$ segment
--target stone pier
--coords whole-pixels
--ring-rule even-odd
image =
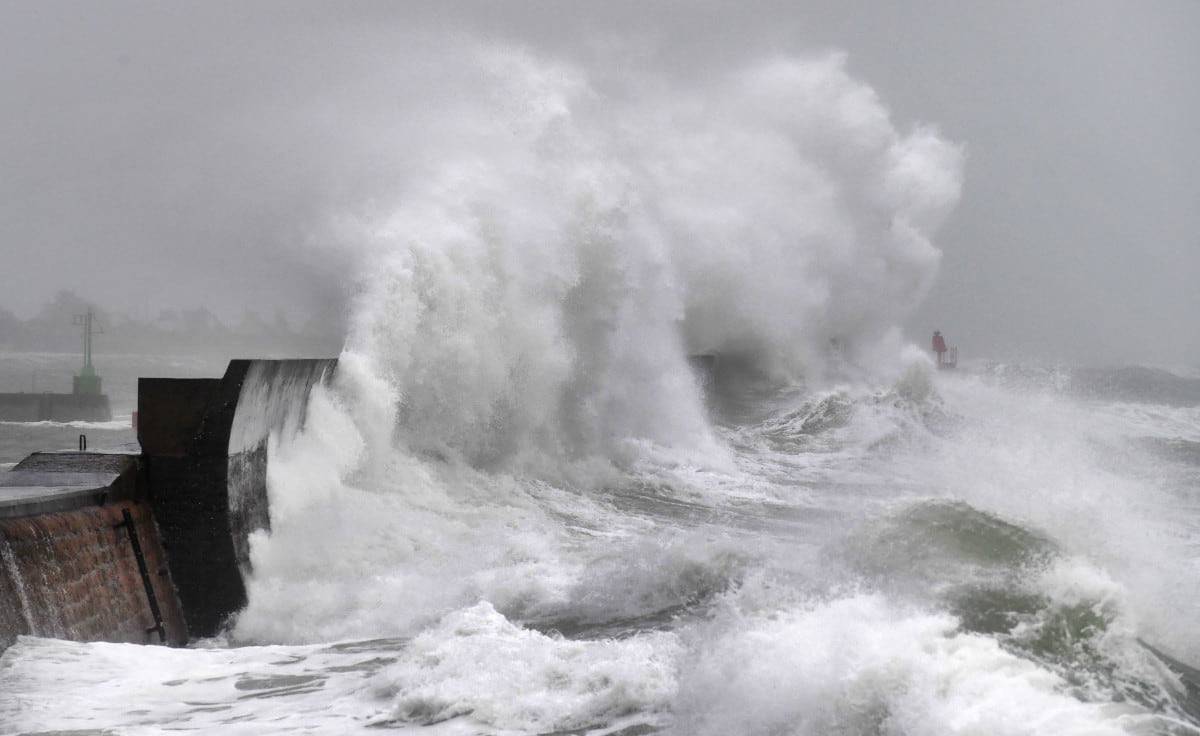
[[[73,453],[35,453],[0,477],[0,649],[22,634],[69,639],[181,644],[187,640],[186,628],[142,481],[143,469],[140,458],[125,454]]]
[[[0,651],[21,634],[89,641],[183,644],[192,638],[214,635],[246,602],[244,576],[249,573],[249,535],[271,524],[266,484],[270,438],[291,435],[303,425],[310,391],[333,376],[336,360],[233,360],[222,379],[140,379],[138,400],[140,453],[36,452],[0,476]]]

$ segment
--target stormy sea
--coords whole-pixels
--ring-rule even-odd
[[[1200,719],[1195,693],[1145,645],[1189,662],[1200,654],[1195,618],[1200,608],[1200,378],[1154,369],[1076,370],[987,365],[948,374],[917,367],[889,386],[773,387],[719,364],[707,383],[713,444],[703,456],[633,446],[625,469],[580,467],[591,483],[513,475],[427,452],[390,456],[377,466],[347,470],[367,457],[369,439],[352,423],[348,399],[318,388],[304,434],[274,448],[271,482],[274,534],[257,540],[251,603],[224,637],[180,649],[23,637],[0,658],[0,720],[8,733],[367,733],[382,728],[434,734],[665,733],[989,733],[1195,733]],[[30,430],[9,424],[0,429],[10,439]]]
[[[935,280],[940,255],[931,238],[960,195],[962,150],[928,127],[899,130],[872,89],[847,74],[842,56],[766,60],[694,89],[667,93],[651,84],[613,98],[600,81],[518,52],[487,51],[452,83],[480,88],[408,162],[421,174],[390,207],[376,202],[340,222],[359,285],[335,379],[313,390],[302,429],[270,439],[268,472],[271,530],[253,534],[247,603],[219,636],[176,649],[23,636],[0,656],[0,733],[441,734],[776,736],[787,734],[1200,734],[1200,705],[1185,666],[1200,658],[1200,371],[1175,367],[1090,368],[970,359],[942,372],[902,329]],[[53,431],[71,444],[78,427],[0,425],[9,462]]]

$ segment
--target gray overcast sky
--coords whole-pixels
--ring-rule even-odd
[[[389,175],[378,154],[420,114],[397,91],[417,77],[437,81],[442,41],[455,34],[514,41],[585,67],[600,80],[632,68],[651,68],[668,78],[712,74],[741,61],[771,54],[846,50],[851,73],[876,88],[902,129],[929,122],[968,150],[963,201],[935,241],[945,254],[936,287],[908,327],[916,339],[939,326],[970,355],[1199,364],[1200,345],[1200,1],[990,2],[927,0],[921,2],[615,3],[357,3],[0,3],[0,261],[4,269],[0,306],[27,316],[59,288],[70,288],[113,308],[146,317],[165,307],[205,304],[234,319],[246,306],[270,314],[278,304],[296,315],[340,308],[350,287],[347,265],[333,250],[309,247],[330,212],[379,192],[374,185]]]

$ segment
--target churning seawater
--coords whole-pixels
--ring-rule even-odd
[[[930,239],[960,197],[963,151],[926,126],[899,129],[873,90],[847,74],[844,56],[774,57],[705,79],[587,70],[520,49],[449,42],[433,64],[396,74],[393,97],[412,103],[412,124],[395,135],[398,181],[376,187],[335,224],[337,247],[350,249],[358,291],[334,385],[314,391],[303,431],[269,442],[270,531],[252,537],[249,601],[221,638],[182,649],[21,639],[0,658],[0,722],[8,733],[90,729],[134,736],[191,730],[210,733],[647,734],[698,736],[1197,733],[1185,686],[1140,640],[1185,661],[1200,661],[1200,498],[1197,493],[1200,410],[1193,377],[1160,372],[1061,372],[999,366],[939,375],[899,330],[934,283],[940,254]],[[706,382],[689,369],[689,354],[718,354],[716,375]]]
[[[938,734],[1194,733],[1198,714],[1185,712],[1186,688],[1139,640],[1190,661],[1200,656],[1200,493],[1200,408],[1079,397],[1051,373],[1015,381],[1004,367],[937,376],[918,366],[889,388],[774,389],[726,380],[711,385],[715,431],[729,455],[714,463],[646,454],[635,467],[588,490],[475,469],[450,461],[395,458],[349,485],[320,473],[332,454],[348,455],[345,404],[333,393],[315,396],[307,432],[274,450],[271,488],[276,538],[257,542],[252,602],[225,638],[184,650],[21,638],[0,665],[0,720],[10,733],[91,728],[132,735],[194,729],[214,733],[348,733],[385,728],[427,733]],[[1146,382],[1188,384],[1187,379],[1146,370]]]

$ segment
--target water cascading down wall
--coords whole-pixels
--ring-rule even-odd
[[[138,404],[140,453],[52,452],[33,454],[0,477],[0,651],[22,634],[79,640],[182,644],[193,638],[213,635],[247,601],[243,577],[249,571],[248,536],[270,524],[266,487],[269,436],[296,431],[303,424],[309,394],[316,383],[329,380],[337,364],[332,360],[233,360],[222,379],[140,379]]]

